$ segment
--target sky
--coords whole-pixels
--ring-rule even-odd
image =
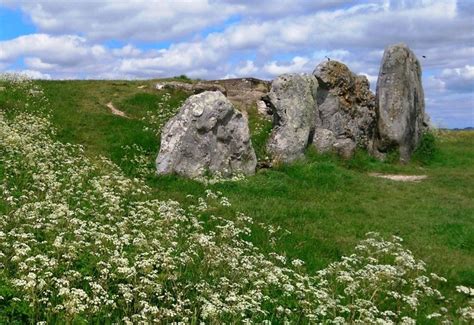
[[[389,45],[402,42],[407,44],[419,58],[423,69],[426,109],[437,127],[462,128],[474,125],[474,0],[357,0],[353,1],[331,0],[262,0],[258,1],[240,0],[74,0],[0,0],[0,72],[22,72],[34,78],[51,79],[142,79],[167,77],[185,74],[191,78],[214,79],[251,76],[270,80],[283,73],[310,73],[326,57],[346,63],[353,72],[367,76],[374,91],[383,50]]]

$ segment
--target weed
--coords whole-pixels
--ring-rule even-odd
[[[190,78],[184,74],[181,75],[177,76],[176,76],[172,79],[174,79],[185,82],[189,82],[189,83],[193,81]]]
[[[438,151],[436,136],[431,132],[425,132],[422,136],[420,143],[417,148],[412,155],[412,159],[419,162],[423,165],[429,165],[435,158]]]

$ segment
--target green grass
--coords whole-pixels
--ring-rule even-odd
[[[262,170],[245,182],[216,184],[209,187],[228,197],[233,207],[217,211],[230,217],[237,211],[245,212],[257,221],[280,226],[291,233],[282,236],[277,249],[304,260],[310,270],[318,270],[343,255],[350,254],[358,241],[369,231],[377,231],[384,235],[397,235],[405,239],[405,245],[426,262],[431,270],[448,278],[447,286],[451,288],[459,284],[474,286],[474,167],[474,132],[443,132],[436,135],[436,151],[429,160],[402,165],[376,161],[363,152],[358,152],[352,160],[343,161],[331,155],[319,155],[310,149],[304,161],[268,170]],[[160,113],[156,103],[162,99],[164,92],[153,90],[153,81],[42,81],[41,85],[50,101],[53,121],[61,141],[82,144],[91,156],[101,154],[120,164],[125,153],[122,146],[136,144],[149,153],[151,162],[158,152],[159,138],[155,133],[147,130],[147,112]],[[147,180],[153,191],[152,196],[187,202],[186,194],[201,195],[206,187],[202,184],[175,176],[154,177]],[[264,147],[270,124],[259,119],[255,112],[250,112],[250,123],[253,142],[260,159],[265,155]],[[426,174],[429,178],[419,183],[400,183],[368,176],[372,172]],[[132,118],[127,119],[112,115],[105,106],[110,100]],[[168,107],[175,110],[186,97],[185,93],[173,93]],[[251,239],[263,249],[270,248],[264,237],[258,235]],[[138,89],[138,85],[148,85],[148,89]],[[5,102],[14,100],[0,97]]]
[[[250,128],[252,137],[251,138],[252,144],[256,154],[258,160],[266,160],[267,155],[266,148],[266,143],[270,133],[272,129],[272,122],[268,120],[261,118],[257,111],[257,107],[255,106],[250,109],[248,113],[249,127]]]
[[[52,104],[52,119],[58,131],[58,138],[64,142],[77,143],[83,145],[88,153],[92,156],[100,154],[106,156],[119,165],[123,163],[122,158],[126,154],[123,147],[135,144],[147,151],[155,153],[159,145],[159,139],[153,131],[144,129],[151,126],[146,119],[146,112],[155,113],[161,109],[156,104],[163,96],[164,92],[153,91],[153,81],[140,82],[96,81],[72,81],[68,82],[56,81],[43,81],[41,85]],[[173,110],[179,107],[180,103],[188,96],[182,92],[174,92],[166,107]],[[126,119],[112,115],[106,106],[111,101],[117,108],[124,111],[130,118]],[[142,85],[146,85],[148,89],[138,89]]]

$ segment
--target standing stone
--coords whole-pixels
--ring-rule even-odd
[[[316,148],[316,149],[319,153],[323,153],[330,152],[333,148],[334,143],[336,142],[336,138],[331,130],[326,129],[322,128],[317,128],[315,131],[313,139],[313,144]]]
[[[317,105],[315,99],[318,86],[318,82],[313,76],[305,74],[285,74],[276,78],[273,82],[268,98],[269,103],[272,107],[273,111],[273,123],[274,127],[267,146],[267,150],[271,154],[273,161],[277,163],[282,162],[287,163],[302,157],[309,141],[310,136],[314,131],[316,116]]]
[[[261,97],[265,96],[270,91],[270,82],[254,78],[237,78],[233,79],[229,79],[212,81],[208,82],[218,83],[227,89],[227,98],[233,103],[235,107],[242,111],[247,111],[247,112],[255,107],[256,103],[260,101]],[[266,117],[269,115],[262,110],[262,116]]]
[[[269,121],[272,121],[272,112],[271,107],[267,106],[267,103],[263,100],[258,100],[256,105],[257,107],[257,112],[258,112],[260,116]]]
[[[425,125],[425,115],[424,94],[421,79],[421,67],[419,62],[414,53],[404,44],[396,44],[387,48],[384,53],[379,74],[376,93],[377,131],[376,149],[382,154],[394,149],[399,151],[401,161],[408,161],[419,143],[422,133],[427,125]]]
[[[348,138],[344,138],[346,139],[342,139],[336,140],[334,144],[333,143],[333,148],[337,154],[341,157],[345,159],[347,159],[351,158],[354,154],[356,150],[356,143],[352,140]]]
[[[247,119],[241,113],[235,109],[228,99],[219,91],[206,91],[189,97],[180,109],[177,115],[166,124],[162,132],[160,150],[156,162],[158,174],[168,174],[173,173],[192,178],[198,177],[208,173],[229,176],[236,173],[248,174],[254,174],[256,166],[256,156],[251,143]]]
[[[317,78],[319,86],[317,97],[318,112],[316,122],[316,129],[313,140],[313,144],[319,152],[324,152],[328,151],[328,142],[319,138],[326,137],[335,143],[337,138],[339,145],[334,148],[336,152],[341,154],[346,158],[350,158],[349,154],[355,150],[355,145],[365,148],[371,147],[375,122],[375,97],[370,90],[368,79],[364,76],[359,76],[355,74],[345,65],[339,62],[330,60],[320,63],[314,70],[313,75]],[[333,132],[331,137],[327,131]],[[347,148],[342,151],[341,148]]]
[[[219,91],[226,96],[227,94],[226,88],[216,83],[206,82],[202,82],[200,81],[193,85],[192,91],[196,94],[201,93],[205,91]]]

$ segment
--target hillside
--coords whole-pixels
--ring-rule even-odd
[[[229,204],[217,205],[203,214],[204,221],[212,224],[212,215],[234,220],[238,211],[253,218],[252,233],[247,239],[265,253],[279,252],[290,260],[299,259],[305,262],[306,271],[312,274],[344,256],[349,256],[368,232],[379,232],[384,239],[394,235],[404,238],[403,244],[418,258],[426,262],[428,270],[446,278],[439,289],[449,297],[453,297],[456,285],[474,286],[474,158],[474,132],[464,131],[455,132],[441,131],[436,133],[436,152],[428,159],[422,152],[411,164],[401,165],[395,162],[379,162],[360,151],[350,160],[346,161],[329,154],[322,156],[309,149],[304,160],[290,165],[259,169],[256,175],[239,181],[206,184],[174,176],[154,176],[154,162],[159,146],[160,129],[189,95],[182,91],[155,90],[156,80],[142,81],[39,81],[38,85],[44,94],[48,104],[33,102],[25,108],[25,92],[11,90],[8,85],[0,94],[0,110],[9,119],[19,111],[33,111],[41,105],[47,106],[51,125],[56,131],[52,138],[64,144],[69,143],[83,146],[85,156],[93,162],[99,161],[99,155],[110,159],[128,179],[142,179],[148,191],[145,196],[151,200],[174,200],[185,206],[191,205],[208,190],[228,199]],[[265,141],[271,128],[271,123],[259,116],[256,107],[248,111],[253,144],[259,160],[265,161]],[[400,182],[374,177],[373,173],[415,175],[427,175],[421,182]],[[260,223],[282,229],[274,242],[259,226]],[[12,210],[7,202],[0,197],[0,214],[7,214]],[[4,278],[0,283],[0,296],[8,296],[9,290]],[[126,117],[113,115],[107,103],[125,113]],[[7,175],[0,157],[0,176]],[[4,316],[0,310],[0,323]]]

